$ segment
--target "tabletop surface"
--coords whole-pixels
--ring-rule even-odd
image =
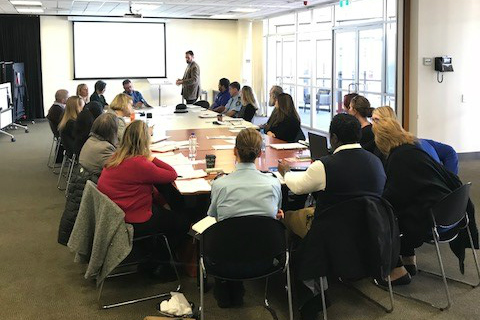
[[[158,107],[136,111],[136,119],[140,119],[145,120],[147,112],[152,112],[152,118],[148,120],[155,125],[154,130],[156,136],[161,135],[167,136],[169,141],[183,141],[188,140],[193,131],[197,138],[197,153],[196,160],[204,160],[207,154],[211,154],[216,156],[215,167],[220,169],[227,173],[232,172],[235,168],[236,161],[233,149],[221,150],[215,149],[214,146],[219,145],[232,145],[235,139],[219,139],[214,137],[224,136],[235,137],[240,129],[239,126],[259,128],[248,121],[232,121],[235,125],[231,124],[221,125],[212,124],[217,118],[199,118],[200,114],[218,115],[215,112],[195,107],[189,106],[188,113],[173,114],[175,107]],[[309,150],[277,150],[271,147],[269,144],[286,143],[282,140],[266,136],[266,150],[255,162],[257,169],[264,171],[270,171],[271,168],[278,166],[278,160],[285,159],[289,159],[292,166],[300,166],[307,167],[311,162],[297,162],[293,159],[300,155],[309,155]],[[206,169],[206,164],[203,162],[193,164],[194,169]],[[188,157],[188,148],[174,151],[176,153],[181,153]],[[216,173],[208,175],[205,179],[210,180],[215,179]],[[228,123],[231,118],[224,116],[224,121]],[[140,116],[139,112],[146,113]],[[159,154],[153,153],[154,156]],[[232,127],[236,126],[236,130]]]

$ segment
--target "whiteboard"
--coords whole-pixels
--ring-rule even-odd
[[[73,21],[73,43],[74,79],[91,79],[166,78],[166,54],[165,23],[141,22],[95,22]]]

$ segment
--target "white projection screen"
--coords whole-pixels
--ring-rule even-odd
[[[128,78],[166,78],[166,54],[165,23],[133,22],[89,22],[73,21],[73,30],[74,79],[105,79]]]

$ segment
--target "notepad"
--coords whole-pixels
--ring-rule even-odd
[[[270,144],[270,148],[271,147],[278,150],[285,150],[300,149],[304,149],[308,148],[306,146],[299,143],[286,143],[284,144]]]
[[[217,114],[215,113],[203,113],[198,116],[201,118],[217,118]]]
[[[207,176],[207,174],[204,170],[200,169],[199,170],[195,170],[191,164],[187,164],[189,165],[179,165],[173,166],[173,167],[177,173],[178,177],[177,179],[180,180],[191,179],[198,178],[202,178]]]
[[[176,186],[180,193],[185,194],[201,192],[210,192],[211,190],[211,186],[207,180],[203,179],[194,179],[190,180],[178,180],[175,182]]]
[[[196,223],[192,226],[192,230],[196,232],[197,234],[201,234],[208,228],[217,222],[215,217],[208,216],[204,218]]]
[[[180,153],[176,154],[173,154],[169,156],[165,156],[159,157],[160,160],[170,165],[170,166],[189,165],[191,165],[191,163],[189,159],[187,157]]]
[[[212,147],[216,150],[233,150],[235,146],[234,144],[230,144],[228,145],[213,145]]]

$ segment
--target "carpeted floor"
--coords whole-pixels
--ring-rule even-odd
[[[83,278],[84,266],[73,263],[73,256],[66,248],[56,243],[58,225],[65,203],[64,193],[56,189],[57,178],[46,165],[51,139],[48,123],[40,121],[29,125],[31,132],[27,134],[20,130],[13,131],[18,141],[12,144],[7,136],[0,136],[0,255],[0,320],[25,319],[90,319],[142,320],[146,315],[156,315],[155,306],[158,301],[151,301],[109,310],[99,310],[96,301],[97,293],[94,283]],[[389,315],[348,288],[335,284],[331,286],[330,295],[333,305],[328,309],[330,319],[443,319],[480,319],[480,290],[450,282],[450,287],[454,302],[450,310],[441,312],[424,305],[398,297],[395,298],[395,311]],[[263,282],[257,281],[247,284],[245,307],[228,310],[219,309],[216,305],[211,291],[206,294],[206,319],[271,319],[270,313],[262,308],[263,296]],[[135,276],[108,281],[105,288],[105,300],[128,298],[133,294],[144,295],[155,292],[163,292],[173,289],[173,284],[155,284],[145,279]],[[420,274],[409,287],[403,288],[405,292],[439,301],[444,298],[440,281]],[[480,160],[461,162],[461,176],[463,180],[473,182],[472,199],[478,203],[480,199]],[[287,319],[287,306],[285,296],[281,290],[283,277],[276,277],[271,289],[272,303],[281,319]],[[383,304],[389,302],[386,293],[365,280],[356,285]],[[438,268],[432,246],[423,246],[418,256],[420,266]],[[195,279],[183,277],[183,291],[188,299],[198,304],[199,297]],[[443,247],[445,255],[446,267],[449,274],[459,276],[457,264],[447,247]],[[472,259],[467,259],[467,278],[474,279]]]

